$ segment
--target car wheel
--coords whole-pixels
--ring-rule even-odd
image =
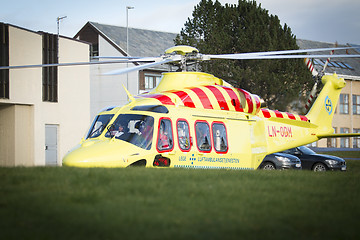
[[[327,170],[326,166],[322,163],[317,163],[313,166],[313,170],[314,172],[321,171],[327,171]]]
[[[273,163],[269,162],[267,162],[263,164],[262,169],[267,170],[275,170],[276,169]]]

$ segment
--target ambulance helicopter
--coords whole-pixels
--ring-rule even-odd
[[[111,75],[121,74],[167,63],[177,64],[182,71],[163,73],[159,85],[150,92],[133,97],[125,88],[130,102],[123,106],[107,108],[96,116],[88,132],[81,142],[63,157],[63,166],[82,167],[129,167],[134,166],[161,167],[248,169],[257,169],[266,155],[313,142],[326,137],[339,137],[360,136],[360,134],[333,134],[332,120],[341,90],[346,82],[335,74],[322,76],[323,87],[312,107],[306,115],[300,115],[263,108],[260,97],[238,88],[233,87],[225,81],[207,73],[187,71],[188,64],[215,59],[269,59],[292,58],[327,58],[331,56],[324,55],[299,55],[299,53],[325,51],[349,48],[334,48],[278,51],[266,52],[212,55],[199,53],[198,49],[188,46],[176,46],[166,50],[163,56],[152,58],[138,58],[134,57],[118,60],[118,62],[151,62],[131,68],[114,71],[106,74]],[[90,63],[58,63],[38,66],[60,66],[81,65]],[[360,57],[360,55],[330,55],[334,57]],[[11,66],[7,68],[39,67],[31,64],[31,66]],[[109,63],[117,62],[112,59]]]
[[[155,59],[144,59],[154,62],[123,70],[110,72],[109,75],[138,70],[165,63],[177,62],[183,71],[163,73],[159,86],[147,93],[133,96],[128,93],[129,103],[125,106],[105,109],[96,117],[84,139],[63,158],[63,166],[86,167],[127,167],[132,166],[202,168],[257,169],[266,155],[272,153],[307,144],[325,137],[354,136],[359,134],[333,134],[332,120],[341,89],[345,86],[345,81],[335,74],[322,77],[323,88],[308,114],[304,116],[261,108],[261,98],[242,89],[235,88],[223,80],[207,73],[186,71],[186,63],[220,58],[225,59],[265,59],[284,58],[284,54],[298,53],[304,51],[319,51],[319,49],[307,50],[294,50],[259,53],[212,55],[203,55],[195,48],[187,46],[175,46],[165,51],[165,55]],[[307,56],[295,55],[286,55],[286,58],[303,58]],[[324,55],[312,56],[313,57],[329,57]],[[138,58],[130,61],[139,61]]]

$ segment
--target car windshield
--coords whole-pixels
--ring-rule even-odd
[[[152,143],[153,135],[154,118],[150,116],[137,114],[120,114],[114,122],[114,123],[109,126],[105,137],[111,138],[115,137],[117,139],[125,141],[147,150],[151,148]]]
[[[308,155],[312,155],[316,154],[314,151],[304,146],[300,146],[302,147],[299,147],[300,151],[304,154]]]
[[[104,130],[108,124],[111,119],[112,119],[114,115],[112,114],[103,114],[105,115],[100,115],[96,116],[86,137],[86,139],[91,138],[95,138],[101,135],[101,134]]]

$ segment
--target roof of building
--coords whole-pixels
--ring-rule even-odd
[[[330,64],[326,67],[325,72],[331,74],[335,72],[339,75],[342,75],[349,79],[355,79],[360,80],[360,60],[357,58],[330,58]],[[323,48],[328,48],[335,47],[335,43],[330,43],[314,41],[299,39],[297,39],[297,43],[300,49]],[[350,49],[348,50],[336,50],[334,54],[359,54],[358,49]],[[318,59],[313,59],[314,67],[318,72],[322,70],[324,62],[323,62]],[[328,55],[331,52],[314,52],[314,54]],[[349,45],[340,45],[340,44],[336,47],[352,47]],[[326,61],[326,58],[321,60]]]
[[[124,27],[102,24],[94,22],[89,22],[83,27],[91,26],[100,34],[107,39],[118,46],[122,51],[124,53],[128,52],[129,56],[145,57],[158,56],[164,53],[164,50],[174,45],[174,40],[177,34],[175,33],[164,32],[141,29],[133,28],[128,27],[129,37],[129,51],[126,51],[127,33],[127,29],[128,28]],[[80,30],[75,37],[82,31]]]

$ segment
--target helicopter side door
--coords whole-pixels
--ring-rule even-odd
[[[159,154],[156,155],[153,164],[153,166],[158,167],[169,167],[172,161],[169,155],[174,149],[174,137],[172,123],[171,119],[163,117],[159,119],[158,132],[156,144],[156,149]],[[174,157],[171,154],[172,158]]]

